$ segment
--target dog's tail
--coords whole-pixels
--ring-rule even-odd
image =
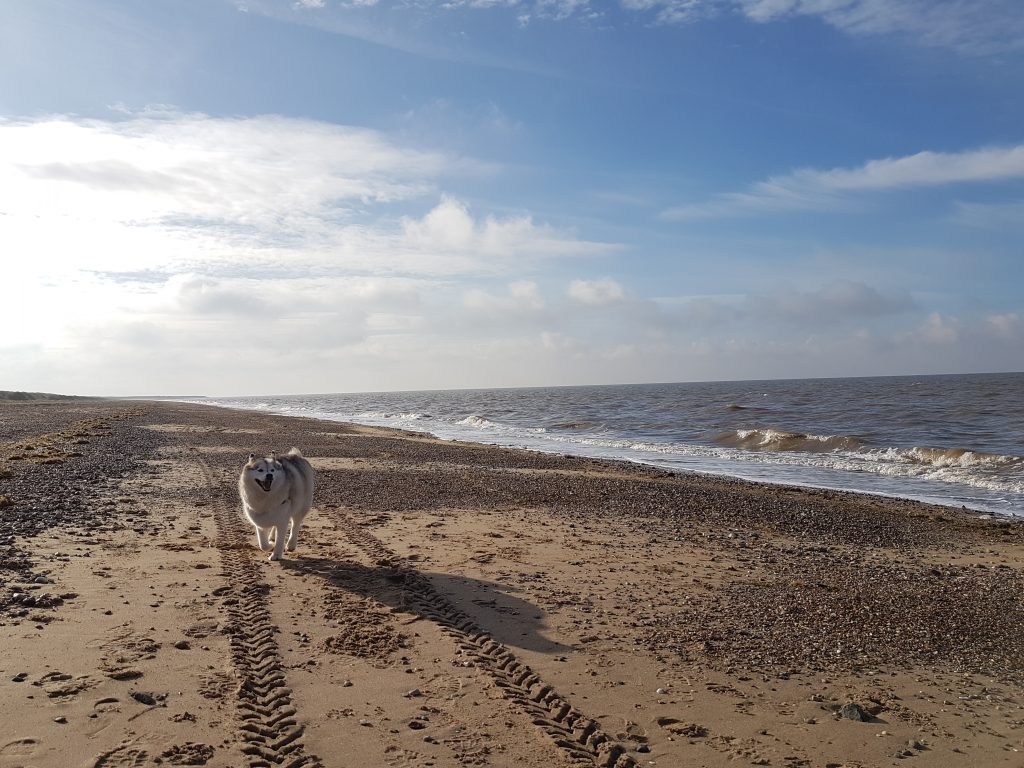
[[[299,448],[293,446],[286,455],[290,457],[297,457],[304,458]]]

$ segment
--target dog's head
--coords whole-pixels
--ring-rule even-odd
[[[275,453],[268,457],[258,458],[254,454],[250,454],[248,461],[243,470],[246,476],[266,492],[271,491],[275,478],[283,473],[283,467],[277,459]]]

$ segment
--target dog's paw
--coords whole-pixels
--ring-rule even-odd
[[[276,554],[271,554],[268,560],[272,562],[276,561],[280,561],[284,559],[282,555],[278,555],[275,553]]]

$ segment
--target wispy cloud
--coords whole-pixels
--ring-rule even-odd
[[[896,36],[914,45],[953,50],[964,55],[987,55],[1024,49],[1024,17],[1016,0],[618,0],[622,10],[660,25],[690,24],[725,15],[739,16],[753,23],[767,24],[797,17],[814,18],[850,36]],[[388,15],[390,28],[374,31],[374,25],[351,18],[351,13],[381,7],[392,11],[398,8],[405,14],[434,14],[502,12],[523,27],[536,20],[608,23],[609,14],[598,4],[588,0],[422,0],[413,6],[399,0],[351,0],[326,7],[324,0],[251,0],[238,4],[241,11],[254,11],[319,25],[404,48],[417,47],[408,39],[403,38],[393,27],[394,15]]]
[[[955,153],[925,151],[908,156],[872,160],[857,168],[803,169],[755,183],[745,191],[720,194],[708,201],[674,207],[663,212],[663,217],[670,219],[694,219],[746,215],[784,211],[833,209],[849,203],[855,195],[871,192],[929,187],[966,183],[986,183],[1024,178],[1024,144],[1008,147],[990,147]]]
[[[812,17],[850,36],[899,36],[915,45],[949,49],[968,55],[983,55],[1024,49],[1024,17],[1016,0],[619,0],[625,9],[643,13],[653,13],[655,22],[662,24],[685,24],[728,13],[737,14],[752,22],[765,24],[796,17]]]
[[[858,36],[899,34],[919,45],[951,49],[967,54],[988,54],[1006,50],[1021,50],[1024,46],[1024,15],[1017,0],[732,0],[741,12],[752,21],[765,23],[794,16],[816,17],[845,33]]]
[[[952,219],[954,223],[964,226],[997,231],[1019,231],[1024,230],[1024,200],[1016,200],[1008,202],[990,203],[957,202]]]

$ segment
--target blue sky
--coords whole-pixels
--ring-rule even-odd
[[[491,0],[432,2],[277,0],[7,0],[0,10],[0,246],[7,275],[0,388],[102,394],[245,394],[1024,370],[1024,99],[1024,14],[1015,0]]]

